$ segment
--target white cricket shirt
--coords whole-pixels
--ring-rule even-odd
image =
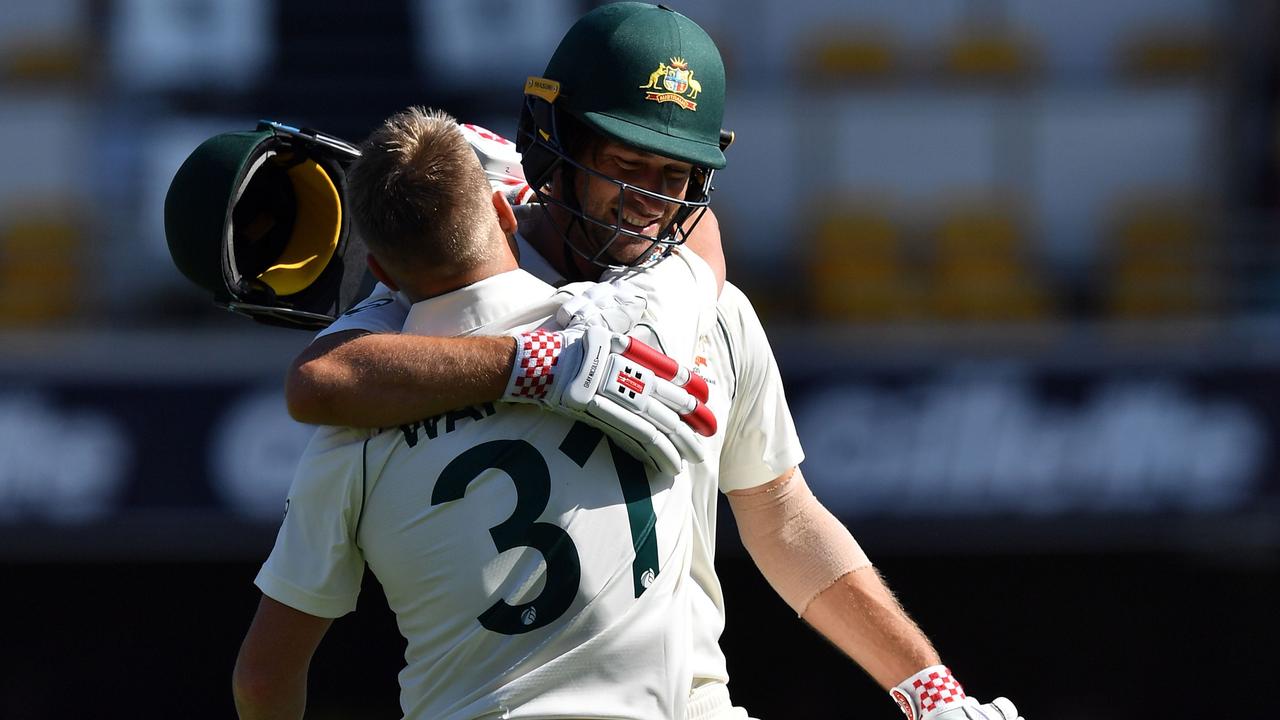
[[[287,514],[273,552],[256,580],[265,594],[304,612],[332,618],[354,609],[365,562],[380,580],[408,645],[401,680],[403,709],[409,718],[499,717],[668,718],[681,715],[689,686],[690,491],[687,477],[647,477],[642,464],[612,447],[599,432],[529,406],[497,403],[458,410],[363,440],[360,431],[321,428],[307,450],[291,489]],[[432,335],[491,334],[540,326],[559,302],[545,300],[554,290],[523,271],[512,271],[413,306],[404,329]],[[660,344],[687,357],[712,315],[715,280],[697,257],[662,263],[644,278],[661,297],[701,298],[671,314],[663,302],[650,303],[646,323],[662,327]],[[370,311],[382,314],[398,305],[390,303]]]
[[[709,407],[719,420],[716,434],[707,440],[708,458],[719,457],[719,463],[708,461],[688,468],[692,483],[694,532],[691,571],[696,590],[692,595],[693,614],[691,660],[695,686],[710,681],[728,683],[726,660],[718,642],[725,626],[725,602],[714,564],[718,493],[755,487],[773,480],[801,462],[804,456],[788,407],[778,367],[763,328],[749,300],[736,286],[726,282],[718,300],[716,325],[701,337],[692,368],[708,381]]]

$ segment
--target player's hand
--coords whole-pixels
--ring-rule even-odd
[[[562,328],[571,329],[579,327],[584,331],[586,327],[600,327],[616,333],[628,334],[639,321],[647,306],[647,296],[640,286],[620,279],[609,283],[592,283],[581,293],[567,294],[567,298],[557,311],[555,320]]]
[[[520,155],[514,143],[498,134],[474,124],[459,124],[459,129],[477,155],[492,190],[502,191],[510,204],[514,206],[527,203],[533,199],[535,194],[525,180]]]
[[[624,450],[662,474],[679,473],[682,459],[696,464],[705,460],[705,449],[697,435],[714,435],[717,420],[706,406],[707,386],[702,378],[665,355],[636,339],[598,327],[577,327],[560,331],[536,330],[516,335],[516,362],[503,401],[533,403],[601,429]]]
[[[1013,703],[1005,697],[996,698],[992,703],[982,704],[975,699],[967,696],[947,667],[936,665],[922,670],[890,690],[890,694],[908,720],[1023,720]]]

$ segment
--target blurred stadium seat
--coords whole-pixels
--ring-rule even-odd
[[[955,82],[973,82],[1003,84],[1020,83],[1029,80],[1039,65],[1039,55],[1030,38],[1019,36],[1000,26],[966,25],[947,41],[943,51],[942,73],[947,80]]]
[[[808,267],[812,283],[811,302],[817,316],[828,321],[861,322],[885,322],[913,317],[918,311],[918,292],[905,250],[901,232],[886,205],[844,200],[832,201],[829,206],[837,208],[818,218],[808,259]]]
[[[1049,311],[1049,300],[1044,283],[1030,257],[1025,221],[1009,204],[998,202],[979,202],[962,205],[945,211],[934,236],[931,279],[929,284],[930,310],[940,320],[971,322],[1026,322],[1045,319]]]
[[[1046,2],[1042,0],[1004,0],[1000,3],[1004,17],[1014,31],[1035,36],[1043,54],[1043,68],[1047,77],[1058,83],[1105,85],[1116,78],[1117,58],[1123,54],[1122,47],[1152,28],[1185,27],[1213,28],[1218,24],[1223,7],[1229,5],[1208,0],[1080,0],[1069,3]]]
[[[40,2],[6,2],[3,8],[4,22],[0,24],[0,83],[15,84],[79,81],[84,79],[90,44],[86,3],[79,0],[48,0]]]
[[[857,83],[890,81],[903,70],[901,52],[890,28],[853,27],[823,28],[801,46],[804,56],[799,62],[801,76],[805,81],[821,83]]]
[[[1118,199],[1153,186],[1181,187],[1208,193],[1216,175],[1212,162],[1215,144],[1212,97],[1197,87],[1179,85],[1135,88],[1083,88],[1046,91],[1036,99],[1029,136],[1031,143],[1027,183],[1035,222],[1044,232],[1046,258],[1060,267],[1081,268],[1093,266],[1106,250],[1108,214]]]
[[[1218,68],[1219,50],[1210,28],[1199,26],[1175,26],[1161,27],[1157,25],[1140,30],[1124,40],[1118,50],[1117,64],[1122,77],[1134,81],[1157,81],[1207,79],[1210,73]]]
[[[0,325],[42,325],[68,319],[80,308],[83,289],[83,267],[84,249],[82,226],[77,217],[78,213],[50,209],[16,216],[0,225]]]
[[[1215,314],[1220,308],[1220,290],[1219,263],[1209,233],[1204,202],[1193,197],[1166,196],[1123,201],[1114,213],[1107,282],[1106,309],[1111,317],[1126,320],[1198,319]]]
[[[85,99],[56,90],[30,89],[24,85],[22,91],[0,91],[0,152],[11,172],[0,173],[0,322],[28,324],[65,319],[75,314],[85,291],[81,270],[88,248],[83,237],[85,216],[90,212],[88,172],[83,164],[90,150],[90,109]]]

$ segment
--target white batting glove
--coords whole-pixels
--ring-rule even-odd
[[[976,699],[968,697],[959,683],[945,666],[935,665],[921,670],[890,690],[890,694],[908,720],[1023,720],[1013,703],[1004,697],[996,698],[992,703],[980,704]]]
[[[520,155],[514,143],[498,134],[477,125],[460,123],[458,127],[471,146],[480,161],[492,191],[502,191],[512,206],[526,203],[534,198],[534,193],[525,180]]]
[[[714,435],[717,419],[706,406],[707,388],[704,379],[639,340],[601,328],[577,326],[560,331],[535,330],[515,335],[518,351],[503,401],[533,403],[602,430],[624,450],[664,475],[680,472],[682,459],[696,464],[705,460],[705,449],[696,435]]]
[[[556,312],[556,323],[565,328],[584,327],[600,327],[617,333],[628,334],[641,318],[647,306],[647,296],[640,287],[624,280],[616,280],[610,283],[589,283],[584,291],[572,294],[561,292],[568,297]]]

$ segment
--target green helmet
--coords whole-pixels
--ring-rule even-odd
[[[570,238],[571,230],[561,229],[570,248],[599,265],[609,265],[608,246],[621,237],[653,240],[653,252],[643,254],[641,263],[661,257],[669,247],[682,243],[708,202],[713,171],[726,165],[723,151],[732,135],[722,131],[725,91],[725,71],[718,49],[707,33],[690,19],[666,7],[637,2],[620,2],[601,6],[581,17],[567,32],[548,63],[544,77],[529,77],[517,140],[527,180],[544,204],[562,206],[582,222],[614,229],[613,240],[601,247],[582,248]],[[574,134],[584,129],[647,152],[688,163],[695,167],[684,200],[633,187],[580,165],[570,154]],[[542,191],[557,169],[567,172],[587,172],[616,183],[620,193],[635,192],[680,206],[675,218],[654,240],[622,228],[621,218],[593,218],[582,212],[576,198],[551,197]]]
[[[364,242],[352,230],[346,211],[346,169],[360,153],[354,146],[330,136],[263,120],[254,131],[222,133],[206,140],[190,154],[172,179],[165,201],[165,232],[171,256],[180,273],[212,294],[216,304],[265,323],[308,329],[323,328],[360,296],[367,283]]]

